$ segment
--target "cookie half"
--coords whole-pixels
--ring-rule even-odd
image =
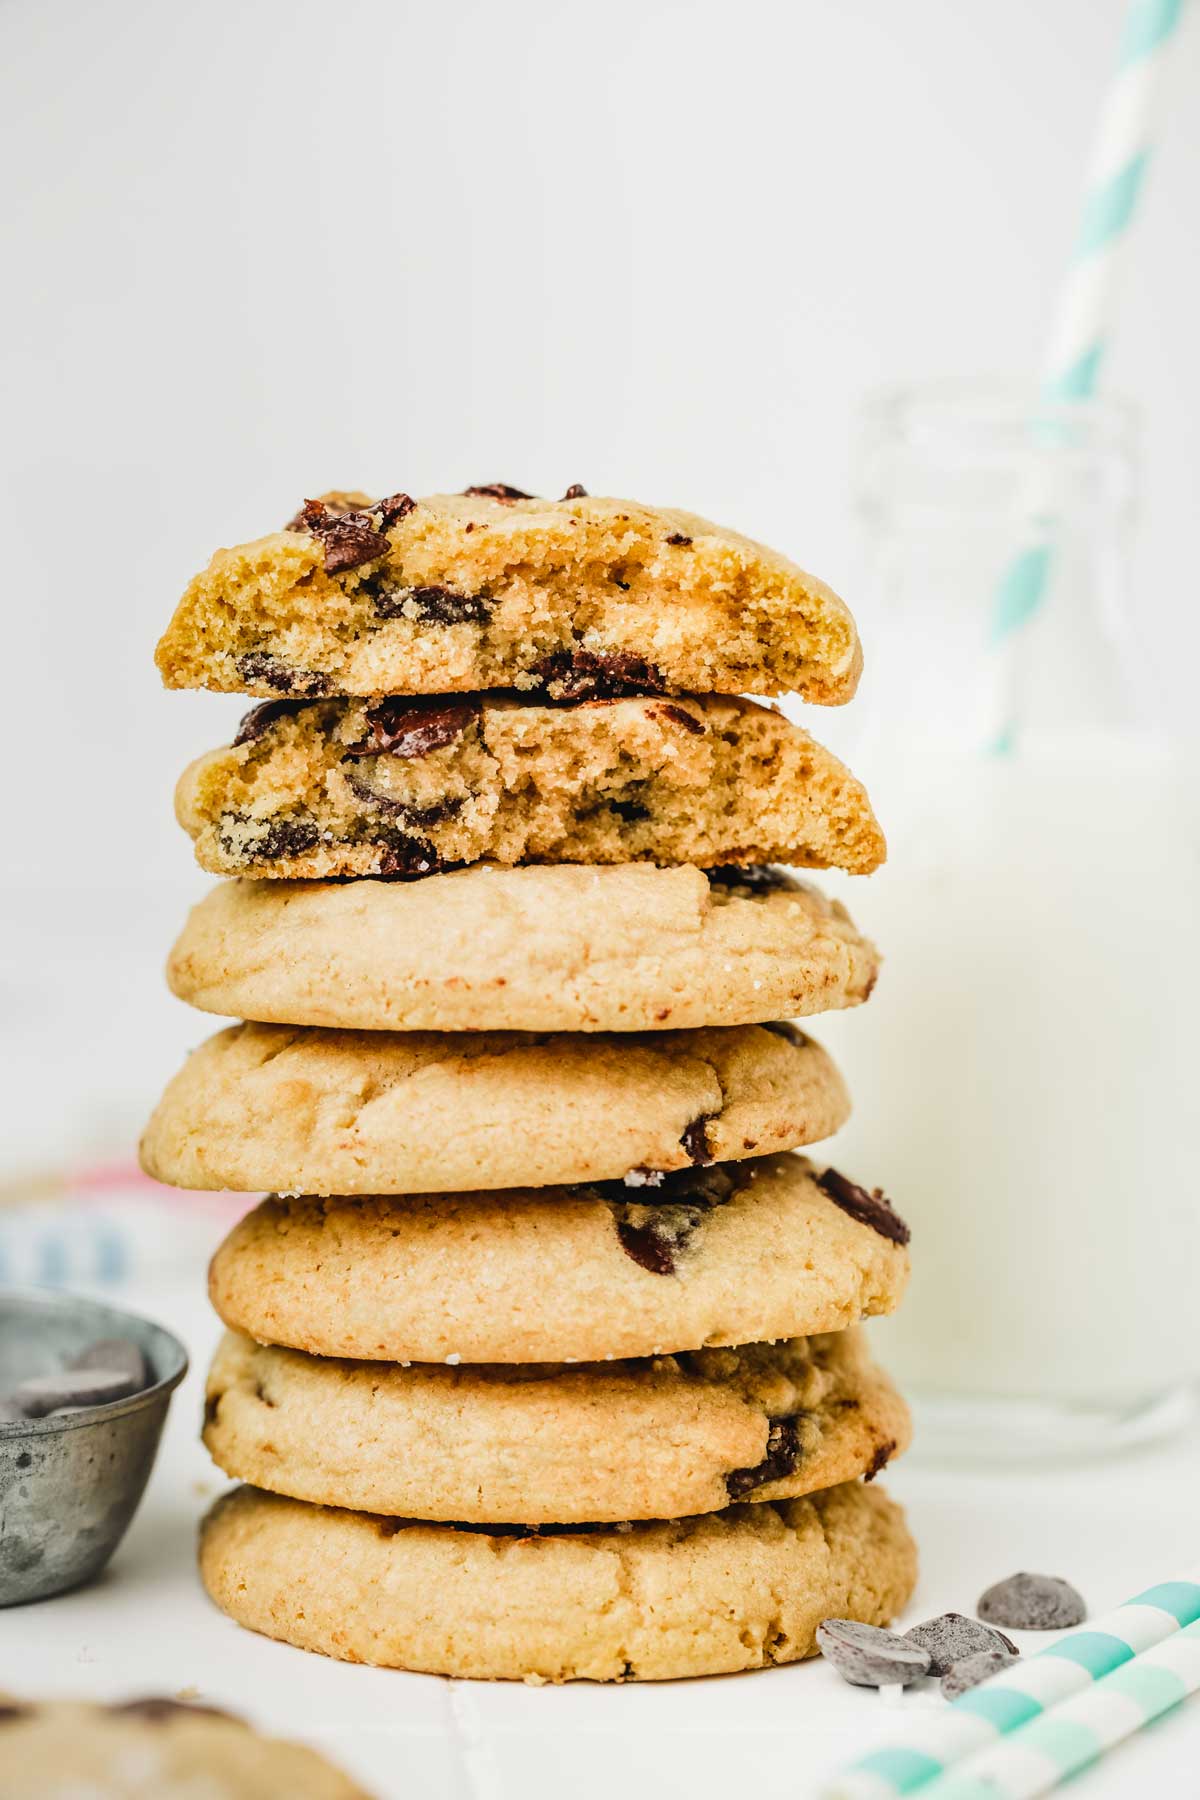
[[[773,861],[866,874],[883,862],[886,845],[863,788],[836,758],[775,709],[736,699],[627,699],[554,706],[514,698],[440,697],[429,699],[278,701],[249,713],[233,745],[202,756],[185,771],[176,790],[176,816],[193,839],[199,864],[214,873],[299,878],[421,874],[487,859],[508,866],[526,862],[619,864],[643,860],[704,865]]]
[[[593,1523],[697,1514],[722,1509],[732,1501],[792,1498],[877,1472],[910,1441],[909,1412],[890,1381],[870,1360],[863,1332],[855,1328],[838,1334],[644,1360],[587,1365],[406,1366],[319,1358],[227,1333],[208,1375],[204,1440],[216,1463],[231,1477],[295,1498],[380,1514],[472,1523]]]
[[[385,1198],[269,1198],[239,1221],[215,1255],[210,1272],[211,1300],[224,1323],[261,1341],[351,1359],[457,1363],[594,1361],[832,1332],[896,1307],[908,1278],[907,1229],[885,1200],[795,1154],[669,1174],[654,1190],[621,1184]]]
[[[851,613],[831,589],[778,553],[695,515],[572,491],[561,501],[542,500],[495,484],[415,501],[400,493],[373,505],[362,493],[338,492],[305,506],[281,531],[218,553],[186,591],[157,650],[156,661],[168,687],[204,687],[269,696],[336,693],[373,696],[499,688],[537,689],[561,697],[634,691],[799,692],[806,700],[837,705],[853,696],[862,657]]]
[[[662,1172],[793,1148],[832,1135],[849,1115],[849,1097],[832,1061],[817,1044],[789,1024],[626,1036],[342,1032],[242,1023],[203,1043],[169,1085],[140,1146],[143,1166],[156,1179],[182,1187],[350,1195],[536,1186],[621,1178],[634,1170],[649,1184]]]
[[[26,1701],[5,1697],[0,1703],[0,1788],[6,1800],[92,1800],[139,1795],[165,1800],[323,1800],[371,1800],[364,1790],[310,1747],[260,1735],[246,1723],[215,1708],[152,1695],[101,1706],[67,1702]]]
[[[905,1605],[916,1580],[916,1551],[899,1507],[879,1488],[850,1483],[807,1498],[735,1507],[700,1517],[531,1535],[405,1521],[316,1506],[243,1486],[217,1502],[202,1525],[199,1568],[210,1597],[238,1623],[266,1635],[343,1660],[456,1676],[537,1681],[659,1679],[715,1674],[801,1660],[815,1653],[815,1628],[830,1615],[887,1625]]]
[[[483,866],[407,882],[364,880],[342,883],[223,881],[194,908],[170,956],[167,981],[177,996],[202,1010],[242,1018],[315,1026],[410,1030],[647,1031],[768,1021],[857,1005],[868,997],[878,972],[879,956],[839,904],[778,869],[702,870],[635,864],[613,867],[546,866],[504,869]]]

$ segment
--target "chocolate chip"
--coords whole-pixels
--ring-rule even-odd
[[[363,584],[371,598],[376,616],[383,619],[409,617],[428,623],[451,625],[466,622],[485,624],[491,616],[494,602],[486,595],[465,595],[442,586],[407,587],[399,585],[385,585],[369,577]]]
[[[681,533],[672,533],[665,540],[668,545],[678,547],[692,546],[693,540],[691,537]]]
[[[87,1408],[108,1404],[135,1394],[144,1383],[133,1379],[123,1369],[95,1369],[58,1371],[28,1378],[14,1389],[11,1398],[29,1418],[43,1417],[57,1410],[70,1407]]]
[[[859,1621],[844,1619],[827,1619],[817,1627],[816,1641],[824,1657],[831,1662],[846,1681],[854,1685],[877,1687],[892,1685],[907,1686],[924,1677],[931,1667],[929,1653],[900,1635]]]
[[[431,826],[456,815],[465,803],[465,796],[447,796],[423,806],[401,800],[378,791],[355,769],[349,768],[343,771],[347,785],[356,797],[407,826]]]
[[[406,493],[396,493],[374,503],[368,511],[379,520],[381,529],[385,531],[396,523],[401,521],[416,509],[416,501]]]
[[[706,729],[703,723],[688,712],[683,707],[668,703],[656,709],[659,716],[668,718],[682,726],[693,735],[704,735]]]
[[[68,1363],[68,1369],[81,1371],[100,1369],[121,1371],[141,1389],[151,1384],[153,1376],[142,1348],[135,1340],[123,1337],[111,1337],[95,1341]]]
[[[879,1188],[869,1193],[831,1167],[815,1177],[816,1183],[843,1212],[857,1222],[869,1227],[885,1238],[901,1246],[908,1245],[911,1235],[908,1226],[898,1215]]]
[[[343,754],[350,759],[386,755],[409,759],[420,757],[454,742],[481,716],[481,702],[474,696],[458,700],[397,698],[386,700],[368,709],[365,715],[368,735],[364,740],[347,748]]]
[[[397,828],[388,828],[376,837],[376,846],[380,853],[378,873],[383,876],[408,878],[440,872],[445,866],[434,847],[422,838]]]
[[[562,501],[568,501],[588,497],[587,490],[580,484],[576,483],[569,486],[562,497]]]
[[[282,695],[295,695],[310,698],[320,697],[329,691],[329,678],[321,673],[291,667],[269,653],[256,651],[243,654],[236,659],[236,669],[244,681],[271,687]]]
[[[1013,1629],[1036,1631],[1051,1630],[1076,1626],[1086,1618],[1086,1604],[1076,1589],[1063,1579],[1025,1572],[1019,1572],[987,1589],[978,1602],[977,1611],[981,1619]]]
[[[952,1666],[982,1651],[1001,1651],[1010,1659],[1019,1654],[1016,1647],[1004,1634],[977,1620],[955,1612],[950,1612],[920,1623],[902,1635],[930,1654],[930,1674],[944,1676]]]
[[[795,1047],[800,1048],[806,1047],[810,1041],[804,1032],[789,1021],[771,1021],[762,1023],[762,1028],[784,1039]]]
[[[714,1207],[726,1202],[749,1178],[738,1165],[714,1165],[706,1168],[675,1171],[659,1175],[645,1170],[638,1185],[654,1186],[655,1200],[638,1204],[628,1200],[629,1188],[622,1182],[596,1183],[594,1189],[612,1204],[618,1240],[626,1254],[648,1272],[665,1276],[675,1272],[679,1258]]]
[[[320,501],[306,499],[302,510],[288,528],[306,532],[318,539],[323,548],[325,572],[333,575],[377,559],[386,553],[388,547],[386,536],[377,528],[380,522],[367,511],[336,509]]]
[[[198,1703],[186,1703],[164,1697],[148,1696],[141,1697],[110,1705],[106,1710],[115,1716],[132,1717],[156,1724],[165,1724],[183,1716],[208,1716],[231,1720],[236,1716],[219,1707]]]
[[[760,1464],[731,1471],[724,1477],[730,1500],[737,1500],[759,1487],[793,1474],[800,1462],[802,1451],[799,1421],[793,1417],[770,1420],[765,1456]]]
[[[640,1218],[627,1217],[617,1221],[617,1234],[622,1248],[631,1259],[646,1271],[658,1275],[670,1275],[676,1272],[678,1255],[686,1247],[703,1221],[704,1208],[664,1205],[652,1213],[643,1210]]]
[[[998,1646],[975,1652],[956,1663],[943,1675],[940,1691],[946,1699],[952,1700],[1011,1665],[1017,1659],[1015,1654]]]
[[[303,709],[305,702],[293,699],[278,699],[264,702],[248,711],[242,719],[233,741],[233,748],[256,741],[280,719],[292,716]]]
[[[714,1159],[714,1154],[707,1135],[707,1124],[718,1115],[712,1114],[705,1114],[690,1122],[681,1135],[680,1142],[692,1163],[699,1165],[710,1165]]]
[[[800,884],[786,868],[771,864],[749,864],[745,865],[725,865],[713,867],[705,870],[710,884],[728,887],[741,887],[756,892],[796,890]]]
[[[472,486],[462,491],[464,497],[486,497],[505,503],[533,499],[538,497],[502,482],[491,484]]]
[[[666,678],[654,664],[625,651],[593,651],[577,648],[557,651],[539,661],[529,672],[535,677],[536,683],[554,698],[565,700],[600,698],[612,699],[647,694],[662,694],[666,687]]]
[[[320,842],[321,832],[314,819],[301,817],[276,819],[268,821],[255,820],[244,814],[222,814],[218,833],[225,850],[252,863],[271,861],[303,856]],[[231,832],[235,826],[243,829],[249,826],[255,827],[254,841],[246,842],[244,837],[236,844]]]
[[[35,1709],[31,1706],[16,1702],[0,1701],[0,1724],[16,1722],[22,1719],[33,1716]]]
[[[868,1483],[874,1480],[886,1467],[898,1447],[894,1439],[877,1445],[872,1455],[870,1463],[864,1473],[864,1481]]]

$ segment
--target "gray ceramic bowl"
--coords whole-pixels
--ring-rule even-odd
[[[32,1290],[0,1290],[0,1389],[58,1368],[98,1339],[122,1335],[139,1343],[154,1374],[154,1384],[136,1395],[76,1414],[0,1425],[0,1606],[39,1599],[86,1582],[97,1574],[117,1547],[138,1506],[153,1464],[172,1392],[187,1371],[185,1347],[166,1330],[138,1316],[63,1292]]]

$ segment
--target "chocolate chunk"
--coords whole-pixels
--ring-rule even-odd
[[[396,698],[383,701],[366,711],[367,738],[347,748],[343,754],[348,759],[387,755],[408,759],[420,757],[454,742],[481,716],[481,702],[474,696],[459,700]]]
[[[340,510],[316,500],[306,500],[302,510],[288,528],[306,532],[318,539],[323,548],[325,572],[333,575],[377,559],[387,552],[387,537],[377,528],[380,522],[367,511]]]
[[[157,1724],[167,1723],[182,1716],[210,1716],[225,1719],[237,1717],[222,1708],[202,1703],[186,1703],[164,1697],[148,1696],[141,1697],[110,1705],[106,1710],[115,1716],[133,1717]]]
[[[136,1393],[144,1383],[134,1379],[123,1369],[92,1368],[84,1370],[64,1370],[28,1378],[14,1389],[11,1398],[29,1418],[42,1417],[63,1408],[89,1408],[111,1403]]]
[[[447,796],[424,806],[414,804],[377,791],[357,770],[350,768],[343,771],[347,784],[356,797],[407,826],[428,826],[442,822],[458,813],[465,802],[465,796]]]
[[[911,1235],[909,1228],[895,1211],[880,1188],[869,1193],[831,1167],[815,1177],[816,1183],[847,1216],[873,1229],[883,1237],[901,1246],[908,1245]]]
[[[930,1653],[896,1633],[850,1619],[827,1619],[817,1627],[816,1641],[824,1657],[831,1662],[846,1681],[854,1685],[877,1687],[892,1685],[907,1686],[924,1677],[930,1669]]]
[[[708,1123],[719,1115],[707,1114],[698,1117],[687,1126],[681,1136],[680,1143],[693,1163],[699,1165],[710,1165],[714,1160],[714,1154],[708,1138],[707,1129]]]
[[[555,652],[536,663],[530,671],[539,686],[556,698],[564,700],[611,699],[647,694],[662,694],[666,687],[666,678],[655,665],[626,651],[592,651],[577,648]]]
[[[7,1701],[0,1701],[0,1724],[9,1723],[33,1716],[35,1709],[31,1706],[17,1702]]]
[[[795,890],[801,885],[786,868],[771,864],[749,864],[745,865],[723,865],[710,868],[705,871],[711,884],[729,887],[739,887],[758,892]]]
[[[668,545],[678,547],[684,547],[692,545],[693,541],[691,537],[681,533],[672,533],[665,540]]]
[[[432,845],[422,838],[396,827],[387,829],[379,834],[375,841],[380,854],[378,873],[383,876],[408,878],[440,872],[445,865]]]
[[[872,1455],[870,1463],[864,1473],[864,1481],[868,1483],[874,1480],[886,1467],[897,1447],[895,1439],[877,1445]]]
[[[320,697],[329,691],[329,678],[325,674],[291,667],[269,653],[256,651],[244,654],[235,659],[238,674],[246,681],[269,686],[282,695],[295,695],[309,698]]]
[[[462,491],[463,496],[486,497],[505,503],[533,499],[538,497],[517,488],[503,483],[494,483],[490,484],[473,486]]]
[[[765,1457],[759,1464],[730,1471],[725,1478],[727,1491],[731,1500],[741,1499],[748,1493],[770,1482],[785,1478],[795,1472],[802,1455],[799,1420],[793,1417],[770,1420]]]
[[[668,718],[684,727],[692,735],[704,735],[706,729],[703,723],[688,712],[683,707],[668,703],[656,709],[659,716]]]
[[[224,814],[221,819],[219,830],[222,844],[230,853],[239,855],[248,862],[255,863],[303,856],[320,842],[321,832],[315,820],[303,817],[283,818],[268,821],[252,820],[245,814]],[[264,826],[250,843],[234,843],[230,827]]]
[[[808,1045],[810,1041],[804,1032],[789,1021],[771,1021],[762,1023],[762,1028],[784,1039],[797,1048],[802,1048]]]
[[[674,1171],[657,1176],[655,1171],[638,1172],[643,1176],[637,1185],[654,1186],[655,1200],[642,1203],[630,1203],[625,1182],[598,1182],[593,1189],[612,1204],[617,1234],[623,1251],[648,1272],[663,1275],[674,1274],[680,1253],[687,1247],[712,1208],[727,1201],[749,1178],[738,1165],[715,1165],[702,1169]]]
[[[705,1214],[705,1208],[669,1205],[662,1205],[652,1213],[647,1211],[639,1218],[628,1217],[617,1220],[617,1233],[622,1249],[640,1267],[655,1275],[670,1275],[676,1271],[678,1257],[698,1230]]]
[[[562,501],[568,501],[588,497],[587,490],[580,484],[576,483],[569,486],[562,497]]]
[[[1016,1659],[1016,1655],[999,1646],[977,1651],[957,1662],[943,1675],[940,1690],[946,1699],[952,1700],[1011,1665]]]
[[[142,1348],[135,1340],[123,1337],[110,1337],[95,1341],[68,1363],[68,1369],[81,1371],[99,1369],[123,1371],[139,1391],[152,1383],[153,1376]]]
[[[402,520],[416,509],[416,501],[406,493],[396,493],[374,503],[368,510],[379,522],[381,530],[386,531],[393,525]]]
[[[494,602],[486,595],[465,595],[441,586],[408,587],[382,584],[369,578],[362,584],[371,597],[376,616],[383,619],[411,617],[423,622],[450,625],[466,622],[485,624],[491,616]]]
[[[293,699],[278,699],[264,702],[244,714],[233,741],[233,748],[256,741],[278,720],[291,716],[302,709],[305,702]]]
[[[1019,1654],[1016,1647],[1004,1634],[977,1620],[955,1612],[950,1612],[920,1623],[902,1635],[925,1650],[930,1654],[930,1674],[944,1676],[952,1666],[982,1651],[1002,1651],[1010,1659]]]
[[[1019,1572],[987,1589],[978,1602],[977,1611],[982,1620],[1011,1629],[1041,1631],[1072,1627],[1082,1622],[1087,1616],[1086,1604],[1076,1589],[1063,1579],[1025,1572]]]

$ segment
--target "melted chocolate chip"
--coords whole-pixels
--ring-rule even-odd
[[[762,1028],[784,1039],[791,1044],[798,1048],[803,1048],[810,1042],[805,1033],[793,1024],[787,1021],[772,1021],[763,1023]]]
[[[846,1215],[876,1231],[881,1236],[899,1245],[908,1245],[911,1235],[909,1228],[895,1211],[880,1188],[869,1192],[831,1168],[814,1177],[817,1184]]]
[[[596,1190],[612,1204],[618,1239],[624,1252],[642,1268],[656,1275],[674,1274],[680,1256],[702,1225],[710,1210],[729,1199],[746,1177],[724,1165],[700,1171],[686,1170],[667,1173],[655,1185],[655,1200],[638,1204],[628,1201],[629,1189],[623,1182],[596,1183]],[[647,1172],[642,1184],[651,1186],[653,1172]]]
[[[280,719],[292,716],[303,707],[304,702],[294,699],[278,699],[264,702],[244,714],[233,741],[234,748],[257,740]]]
[[[308,697],[318,697],[328,692],[329,678],[321,673],[291,667],[267,652],[249,652],[238,657],[236,663],[238,673],[244,680],[268,686],[280,694]]]
[[[236,1717],[222,1708],[200,1703],[186,1703],[164,1697],[146,1696],[110,1705],[106,1710],[116,1716],[133,1717],[156,1724],[167,1723],[182,1716],[209,1716],[227,1719]]]
[[[700,1116],[689,1124],[681,1135],[680,1142],[692,1163],[701,1166],[711,1165],[714,1160],[713,1152],[707,1135],[707,1125],[717,1115],[708,1114]]]
[[[676,547],[684,547],[692,545],[693,540],[690,536],[680,533],[672,533],[665,540],[668,545]]]
[[[703,723],[688,712],[683,707],[668,703],[658,708],[657,712],[660,717],[665,717],[682,726],[693,735],[704,735],[706,729]]]
[[[795,890],[800,885],[787,869],[775,864],[758,864],[732,865],[713,866],[705,871],[711,884],[729,887],[742,887],[758,892]]]
[[[381,530],[386,531],[393,525],[402,520],[416,509],[416,501],[406,493],[397,493],[378,501],[369,508],[370,513],[379,519]]]
[[[301,512],[288,528],[304,531],[318,539],[323,548],[325,571],[330,574],[342,572],[378,558],[387,551],[386,537],[378,527],[381,522],[366,511],[336,509],[316,500],[306,500]]]
[[[785,1417],[769,1421],[769,1430],[765,1457],[758,1465],[732,1470],[724,1477],[730,1500],[738,1500],[758,1487],[794,1474],[802,1455],[799,1419]]]
[[[874,1480],[886,1467],[897,1448],[896,1440],[892,1439],[880,1444],[875,1448],[868,1466],[864,1473],[864,1481],[868,1483]]]
[[[454,742],[481,716],[481,702],[473,696],[459,700],[396,698],[383,701],[366,711],[367,737],[362,742],[348,747],[344,754],[347,759],[386,755],[409,759],[420,757]]]
[[[387,877],[411,878],[440,872],[445,866],[434,847],[427,841],[398,827],[389,827],[377,835],[375,842],[380,854],[378,874]]]
[[[516,501],[533,499],[537,497],[518,488],[502,483],[471,486],[462,491],[464,497],[487,497],[502,503],[511,503]]]
[[[666,687],[666,678],[654,664],[625,651],[592,651],[577,648],[555,652],[536,663],[530,671],[539,686],[561,700],[612,699],[647,694],[662,694]]]
[[[252,863],[271,861],[299,856],[314,848],[320,840],[320,829],[312,818],[279,819],[270,821],[265,830],[248,846],[235,846],[229,834],[230,825],[245,826],[259,821],[251,821],[246,815],[228,814],[221,817],[220,836],[226,849]]]
[[[369,577],[363,586],[370,595],[376,616],[382,619],[413,617],[423,622],[450,625],[468,622],[484,624],[491,616],[494,602],[486,595],[466,595],[441,586],[425,586],[413,588],[401,586],[385,586]]]
[[[576,483],[569,486],[562,497],[562,501],[568,501],[588,497],[587,490],[580,484]]]
[[[465,796],[446,796],[423,807],[376,791],[357,770],[351,768],[344,771],[347,784],[356,797],[406,826],[431,826],[456,815],[461,809],[465,800]]]

